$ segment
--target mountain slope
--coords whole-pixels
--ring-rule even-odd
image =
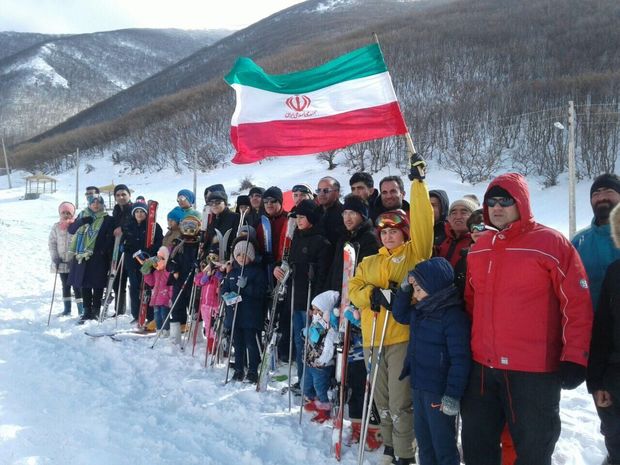
[[[146,78],[207,44],[213,43],[226,33],[219,31],[198,31],[130,29],[116,31],[58,37],[37,41],[37,36],[24,38],[21,50],[0,60],[0,94],[3,104],[0,108],[0,124],[8,135],[18,139],[26,138],[55,125],[78,112]],[[29,47],[22,48],[26,38],[35,43]],[[18,41],[13,40],[14,48],[19,48]],[[9,36],[3,32],[3,44]]]

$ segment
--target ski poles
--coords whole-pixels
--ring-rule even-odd
[[[58,275],[59,273],[58,269],[58,265],[56,265],[55,275],[54,280],[52,296],[49,313],[48,317],[47,326],[49,326],[54,302],[55,298],[55,293]]]
[[[302,357],[302,368],[303,366],[302,376],[300,382],[300,388],[302,395],[301,397],[302,399],[300,410],[299,423],[301,425],[303,414],[303,398],[304,400],[303,390],[306,373],[305,361],[309,343],[309,328],[311,319],[308,316],[308,310],[311,304],[311,300],[312,282],[314,278],[314,267],[312,263],[309,263],[308,274],[307,304],[305,311],[306,323],[305,327],[306,329],[305,334],[304,349]]]
[[[163,328],[169,320],[171,316],[172,312],[186,288],[187,284],[194,274],[194,270],[191,270],[187,277],[183,283],[179,292],[170,309],[167,316],[162,325]],[[151,348],[152,349],[154,348],[161,335],[161,329],[157,334]]]
[[[373,331],[370,360],[370,365],[371,369],[374,368],[374,372],[372,375],[372,381],[370,387],[370,394],[368,400],[368,404],[364,403],[364,410],[366,415],[362,417],[362,428],[360,440],[360,444],[358,458],[358,465],[362,465],[363,461],[367,432],[370,421],[370,413],[374,396],[379,365],[381,360],[390,311],[387,308],[379,346],[375,363],[372,366],[372,358],[374,355],[374,333],[376,330],[376,323],[377,315],[376,311],[373,320]],[[370,377],[370,369],[367,377],[367,381]],[[366,389],[368,389],[368,385],[367,383]]]
[[[292,406],[291,379],[292,373],[292,364],[293,342],[294,330],[293,332],[294,309],[294,303],[295,297],[294,284],[295,280],[293,275],[291,282],[291,292],[290,315],[289,338],[289,347],[288,358],[289,362],[288,371],[288,395],[289,413],[291,412]],[[277,296],[273,297],[277,299]]]

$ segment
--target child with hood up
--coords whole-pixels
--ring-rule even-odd
[[[156,256],[146,260],[140,270],[143,275],[144,283],[152,288],[149,306],[154,307],[154,317],[157,330],[162,332],[162,337],[168,337],[170,325],[168,321],[164,327],[164,322],[168,315],[172,303],[173,287],[167,284],[169,278],[170,272],[166,270],[166,266],[169,256],[169,250],[166,246],[161,246],[158,251]]]
[[[73,235],[68,232],[68,227],[74,222],[75,206],[70,202],[62,202],[58,208],[60,218],[58,222],[54,224],[50,232],[48,243],[52,264],[52,272],[59,274],[61,280],[64,309],[58,316],[69,316],[71,313],[71,286],[68,281],[70,267],[70,263],[73,257],[70,253],[70,245]],[[81,292],[81,288],[73,287],[75,302],[79,315],[83,314],[83,308]]]
[[[440,256],[419,263],[408,274],[397,293],[392,308],[393,315],[397,322],[410,325],[410,336],[407,354],[400,379],[409,376],[412,391],[414,423],[421,465],[460,465],[460,456],[457,448],[455,418],[460,409],[460,401],[467,385],[471,363],[470,340],[470,324],[464,309],[464,304],[454,283],[454,272],[449,262]]]
[[[322,423],[330,419],[331,413],[331,405],[328,395],[331,380],[334,374],[334,362],[335,346],[338,336],[337,327],[338,323],[336,318],[331,325],[330,320],[333,314],[333,309],[337,306],[339,299],[339,292],[330,290],[317,295],[312,301],[312,320],[307,336],[307,352],[305,356],[304,381],[303,385],[304,403],[303,408],[307,411],[315,411],[316,415],[310,421]]]

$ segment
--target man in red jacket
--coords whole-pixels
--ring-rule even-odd
[[[500,435],[506,422],[514,442],[518,465],[550,465],[553,451],[560,432],[559,402],[561,389],[574,389],[584,381],[592,326],[592,310],[586,274],[578,253],[566,238],[556,231],[535,222],[531,211],[526,181],[520,174],[508,173],[498,177],[490,183],[484,198],[484,223],[498,229],[486,231],[469,251],[465,296],[467,309],[472,319],[472,356],[474,360],[467,390],[461,404],[461,412],[463,421],[462,440],[465,463],[469,465],[497,465],[501,463]]]

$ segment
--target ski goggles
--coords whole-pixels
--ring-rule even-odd
[[[405,218],[397,213],[393,212],[387,212],[380,214],[376,221],[376,227],[380,229],[389,228],[401,228],[407,226],[407,222]]]
[[[183,195],[179,195],[177,198],[177,202],[179,202],[188,201],[187,197]]]
[[[498,198],[490,197],[485,199],[485,203],[488,207],[492,208],[496,206],[498,204],[503,208],[509,207],[515,205],[515,199],[513,198],[508,197]]]
[[[484,223],[480,223],[478,224],[474,224],[470,226],[470,232],[478,232],[478,233],[482,232],[486,230],[486,226]]]
[[[311,190],[308,186],[301,184],[300,184],[292,187],[292,192],[294,193],[299,192],[305,194],[311,195],[312,194]]]

